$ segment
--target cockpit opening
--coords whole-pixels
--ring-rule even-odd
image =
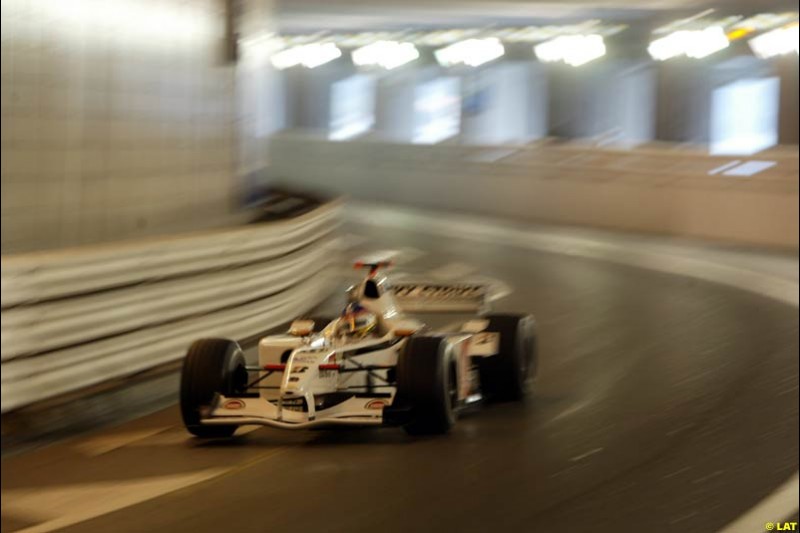
[[[364,297],[370,299],[376,299],[380,298],[381,292],[378,283],[372,279],[367,279],[364,284]]]

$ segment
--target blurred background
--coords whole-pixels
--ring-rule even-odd
[[[10,0],[3,5],[2,86],[3,253],[113,240],[138,235],[221,224],[258,195],[263,184],[278,183],[412,203],[433,201],[413,186],[425,173],[522,180],[531,197],[563,195],[563,204],[593,203],[567,184],[541,183],[542,178],[591,180],[608,171],[625,180],[660,183],[660,191],[685,195],[687,188],[710,190],[738,187],[751,191],[796,194],[798,126],[797,6],[791,2],[686,2],[682,0],[573,2],[411,2],[217,1],[183,2]],[[723,235],[692,227],[693,212],[622,218],[613,204],[592,218],[565,205],[514,206],[498,196],[468,198],[435,198],[445,207],[551,220],[797,245],[797,219],[768,224],[784,210],[766,208],[764,220],[721,220],[723,224],[760,226]],[[713,200],[697,197],[698,209],[714,211]],[[621,195],[610,182],[597,194]],[[753,196],[752,208],[767,207]],[[404,172],[393,172],[395,157]],[[623,201],[638,202],[636,191]]]
[[[2,0],[2,531],[364,531],[484,531],[501,523],[520,530],[673,531],[757,531],[798,518],[798,2],[774,0],[475,0]],[[499,310],[535,313],[539,324],[541,368],[532,403],[489,407],[485,416],[465,417],[448,438],[411,441],[398,433],[244,431],[230,443],[200,443],[186,435],[175,404],[183,355],[192,339],[214,336],[236,339],[253,360],[259,336],[318,310],[337,313],[353,255],[388,248],[401,251],[398,267],[445,282],[487,280],[502,288]]]

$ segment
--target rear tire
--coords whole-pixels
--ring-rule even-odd
[[[450,352],[448,342],[443,337],[411,337],[399,357],[397,367],[397,395],[396,402],[410,407],[411,413],[410,421],[403,426],[410,435],[431,434],[442,434],[448,432],[455,423],[457,416],[455,409],[457,402],[457,382],[455,361]]]
[[[535,323],[532,315],[488,315],[489,324],[485,331],[500,333],[499,353],[482,361],[480,369],[481,387],[486,395],[498,401],[520,401],[529,393],[530,384],[537,372],[538,360]]]
[[[237,342],[226,339],[200,339],[191,344],[184,361],[181,378],[180,399],[181,412],[185,428],[196,437],[207,438],[230,437],[236,431],[237,425],[204,425],[200,423],[201,418],[200,410],[213,404],[218,394],[233,396],[242,393],[247,379],[244,356]]]

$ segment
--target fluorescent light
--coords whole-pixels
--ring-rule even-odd
[[[699,32],[693,32],[690,44],[685,54],[691,58],[703,58],[708,56],[729,46],[729,41],[722,27],[714,26],[705,29]]]
[[[654,60],[662,61],[685,54],[685,38],[689,31],[676,31],[662,38],[652,41],[648,47],[648,52]]]
[[[765,59],[793,52],[798,55],[798,24],[776,29],[750,39],[748,43],[751,49],[756,56],[760,58]]]
[[[701,30],[684,30],[676,31],[662,38],[652,41],[648,47],[648,51],[653,59],[661,61],[680,56],[684,56],[697,59],[706,57],[729,46],[729,41],[722,27],[712,26]]]
[[[342,54],[341,50],[333,43],[324,43],[322,44],[316,43],[302,47],[307,50],[305,51],[303,60],[301,61],[302,65],[308,68],[314,68],[322,65],[340,57]]]
[[[378,41],[357,49],[352,52],[352,58],[355,65],[360,66],[379,66],[389,70],[398,67],[415,60],[419,57],[419,52],[413,44],[408,42],[384,41]]]
[[[434,55],[441,66],[448,67],[460,64],[475,67],[493,60],[504,55],[505,50],[503,45],[498,38],[493,38],[473,39],[469,39],[455,43],[444,48],[435,51]]]
[[[563,35],[551,40],[534,46],[534,52],[539,60],[545,62],[554,62],[561,61],[572,66],[580,66],[605,55],[606,49],[603,37],[597,34],[589,35]]]
[[[309,68],[315,68],[331,61],[341,56],[343,52],[333,43],[312,43],[304,45],[297,46],[278,52],[272,56],[271,61],[274,67],[281,70],[293,67],[299,65]]]

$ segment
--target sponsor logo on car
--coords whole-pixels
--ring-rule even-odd
[[[365,408],[367,409],[371,409],[378,410],[383,409],[389,403],[383,400],[371,400],[365,404]]]
[[[485,291],[485,287],[481,285],[462,284],[456,285],[413,284],[403,284],[394,286],[393,290],[398,297],[405,298],[447,299],[460,298],[478,298],[482,297]]]
[[[224,402],[223,407],[225,409],[232,410],[236,410],[241,409],[245,407],[245,403],[243,401],[236,399],[231,399]]]

